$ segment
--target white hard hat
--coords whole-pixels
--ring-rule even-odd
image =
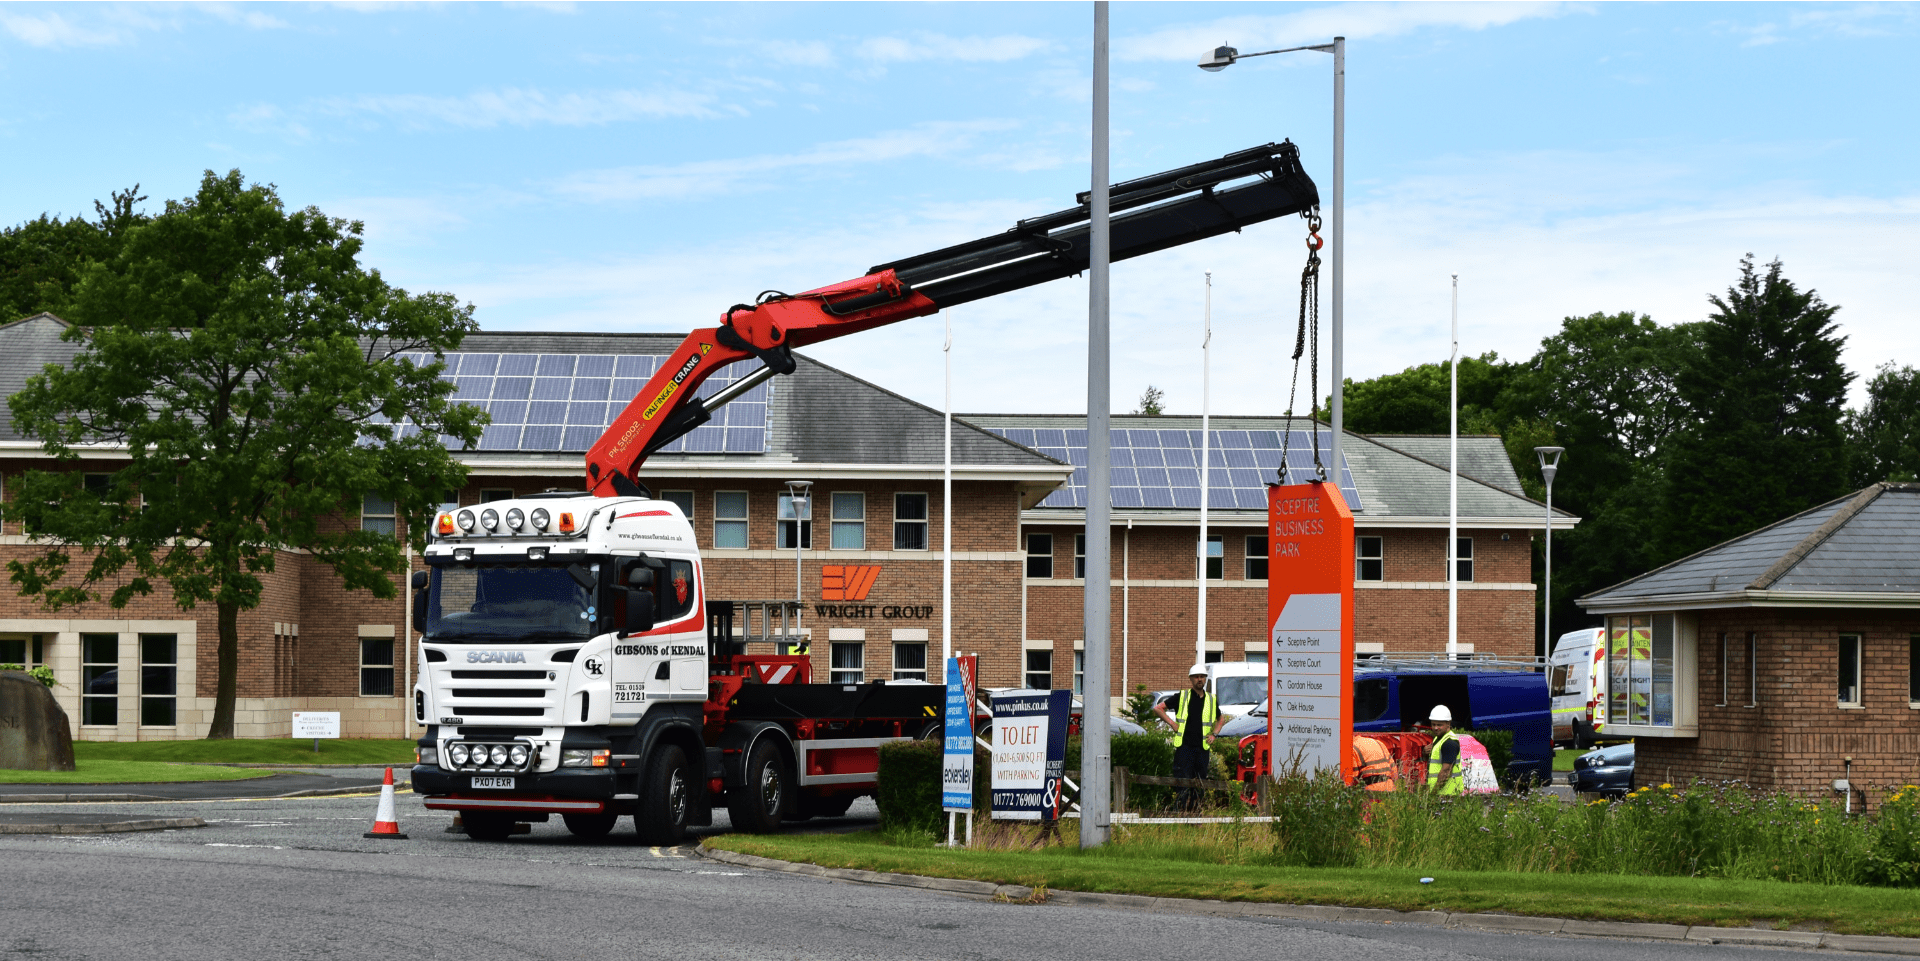
[[[1189,671],[1189,676],[1201,675],[1205,675],[1209,673],[1206,664],[1202,663],[1195,663]]]
[[[1449,707],[1442,705],[1436,705],[1432,710],[1429,716],[1429,721],[1444,721],[1449,723],[1453,720]]]

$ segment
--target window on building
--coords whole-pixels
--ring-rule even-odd
[[[1470,582],[1474,581],[1473,560],[1473,538],[1457,538],[1455,550],[1455,579],[1460,582]]]
[[[1608,722],[1637,726],[1672,727],[1675,723],[1675,616],[1669,613],[1610,616],[1607,620],[1609,691]]]
[[[1073,680],[1072,693],[1077,694],[1084,694],[1085,651],[1075,651],[1073,655]]]
[[[1727,706],[1728,695],[1730,683],[1729,674],[1729,664],[1728,635],[1725,631],[1718,634],[1719,648],[1718,672],[1720,681],[1720,697],[1716,706],[1721,707]]]
[[[831,547],[835,550],[864,550],[865,493],[857,492],[833,492],[831,496]]]
[[[661,492],[661,499],[678,507],[690,524],[695,521],[694,502],[694,492],[687,490],[669,490]]]
[[[364,494],[361,524],[362,530],[391,535],[396,533],[396,514],[394,502],[371,490]]]
[[[1862,636],[1857,634],[1841,634],[1839,638],[1837,667],[1838,681],[1837,690],[1840,706],[1861,706],[1863,697],[1861,679],[1862,657]]]
[[[717,491],[714,496],[713,548],[744,549],[748,547],[748,494],[743,491]]]
[[[1083,533],[1075,535],[1073,577],[1079,579],[1085,579],[1086,537]]]
[[[1025,668],[1024,679],[1026,688],[1042,690],[1052,689],[1052,651],[1044,649],[1024,651]]]
[[[484,488],[479,491],[479,503],[483,504],[496,501],[512,499],[516,494],[511,488]]]
[[[1203,656],[1203,663],[1222,663],[1224,660],[1224,650],[1207,650]]]
[[[924,493],[895,493],[895,501],[893,546],[895,550],[928,550],[928,495]]]
[[[1028,533],[1026,537],[1026,577],[1047,579],[1053,577],[1053,535],[1044,533]]]
[[[1245,652],[1244,658],[1247,663],[1255,663],[1264,664],[1269,662],[1269,655],[1267,651],[1263,650],[1250,650]]]
[[[360,638],[360,694],[364,696],[392,696],[394,692],[394,638]]]
[[[1246,537],[1244,578],[1248,580],[1267,580],[1269,576],[1268,538],[1264,535]]]
[[[172,727],[176,724],[177,665],[177,636],[173,634],[141,634],[139,638],[141,659],[140,720],[142,726]]]
[[[904,643],[896,642],[894,646],[893,669],[893,680],[927,681],[927,645],[923,643]]]
[[[778,499],[776,546],[781,549],[791,550],[795,548],[796,524],[799,548],[811,550],[811,514],[812,498],[804,496],[798,499],[798,511],[796,517],[796,502],[790,493],[780,493]]]
[[[1748,677],[1748,697],[1746,707],[1751,708],[1757,708],[1757,632],[1748,632],[1746,648],[1746,662]]]
[[[861,684],[864,679],[864,642],[830,642],[831,663],[830,682],[836,684]]]
[[[17,664],[28,667],[34,666],[28,659],[28,639],[24,636],[9,638],[0,638],[0,664]]]
[[[80,638],[82,655],[83,725],[116,725],[118,721],[118,694],[119,638],[117,634],[81,634]]]
[[[1205,558],[1205,578],[1211,580],[1224,578],[1224,541],[1222,535],[1208,535],[1207,540]]]
[[[1380,536],[1357,536],[1356,540],[1356,570],[1355,577],[1357,581],[1372,581],[1376,582],[1384,580],[1384,538]]]

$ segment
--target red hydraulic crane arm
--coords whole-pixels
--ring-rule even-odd
[[[791,350],[1082,272],[1089,262],[1090,233],[1088,197],[1082,193],[1077,207],[1022,221],[1005,232],[870,269],[864,277],[794,295],[766,292],[753,304],[737,304],[723,314],[717,327],[694,330],[612,423],[586,456],[587,487],[597,496],[640,494],[637,472],[648,456],[709,420],[712,411],[774,376],[796,369]],[[1300,165],[1296,146],[1283,141],[1232,153],[1220,158],[1111,186],[1110,252],[1114,262],[1238,230],[1248,225],[1317,207],[1317,190]],[[749,357],[761,359],[763,366],[709,397],[695,398],[697,388],[719,369]]]

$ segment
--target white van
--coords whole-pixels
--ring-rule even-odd
[[[1210,682],[1222,714],[1229,717],[1244,715],[1265,702],[1268,691],[1269,668],[1267,663],[1240,661],[1236,662],[1217,662],[1207,664]]]
[[[1556,745],[1584,747],[1593,742],[1604,725],[1605,687],[1603,628],[1589,628],[1563,634],[1557,640],[1548,660],[1549,686],[1552,708],[1552,737]]]

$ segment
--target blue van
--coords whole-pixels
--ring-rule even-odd
[[[1445,704],[1452,713],[1455,730],[1510,730],[1514,732],[1513,757],[1507,770],[1514,783],[1551,783],[1553,753],[1551,700],[1546,676],[1539,658],[1452,660],[1389,655],[1355,660],[1352,725],[1356,733],[1410,731],[1426,721],[1434,706]],[[1266,730],[1266,712],[1259,708],[1253,714],[1232,719],[1222,726],[1220,736],[1241,737]]]
[[[1400,658],[1361,659],[1355,663],[1353,714],[1355,732],[1402,732],[1424,723],[1437,704],[1449,707],[1456,730],[1510,730],[1514,732],[1513,756],[1507,772],[1515,783],[1551,781],[1553,750],[1551,739],[1552,713],[1547,678],[1533,659],[1497,660],[1416,660]]]

